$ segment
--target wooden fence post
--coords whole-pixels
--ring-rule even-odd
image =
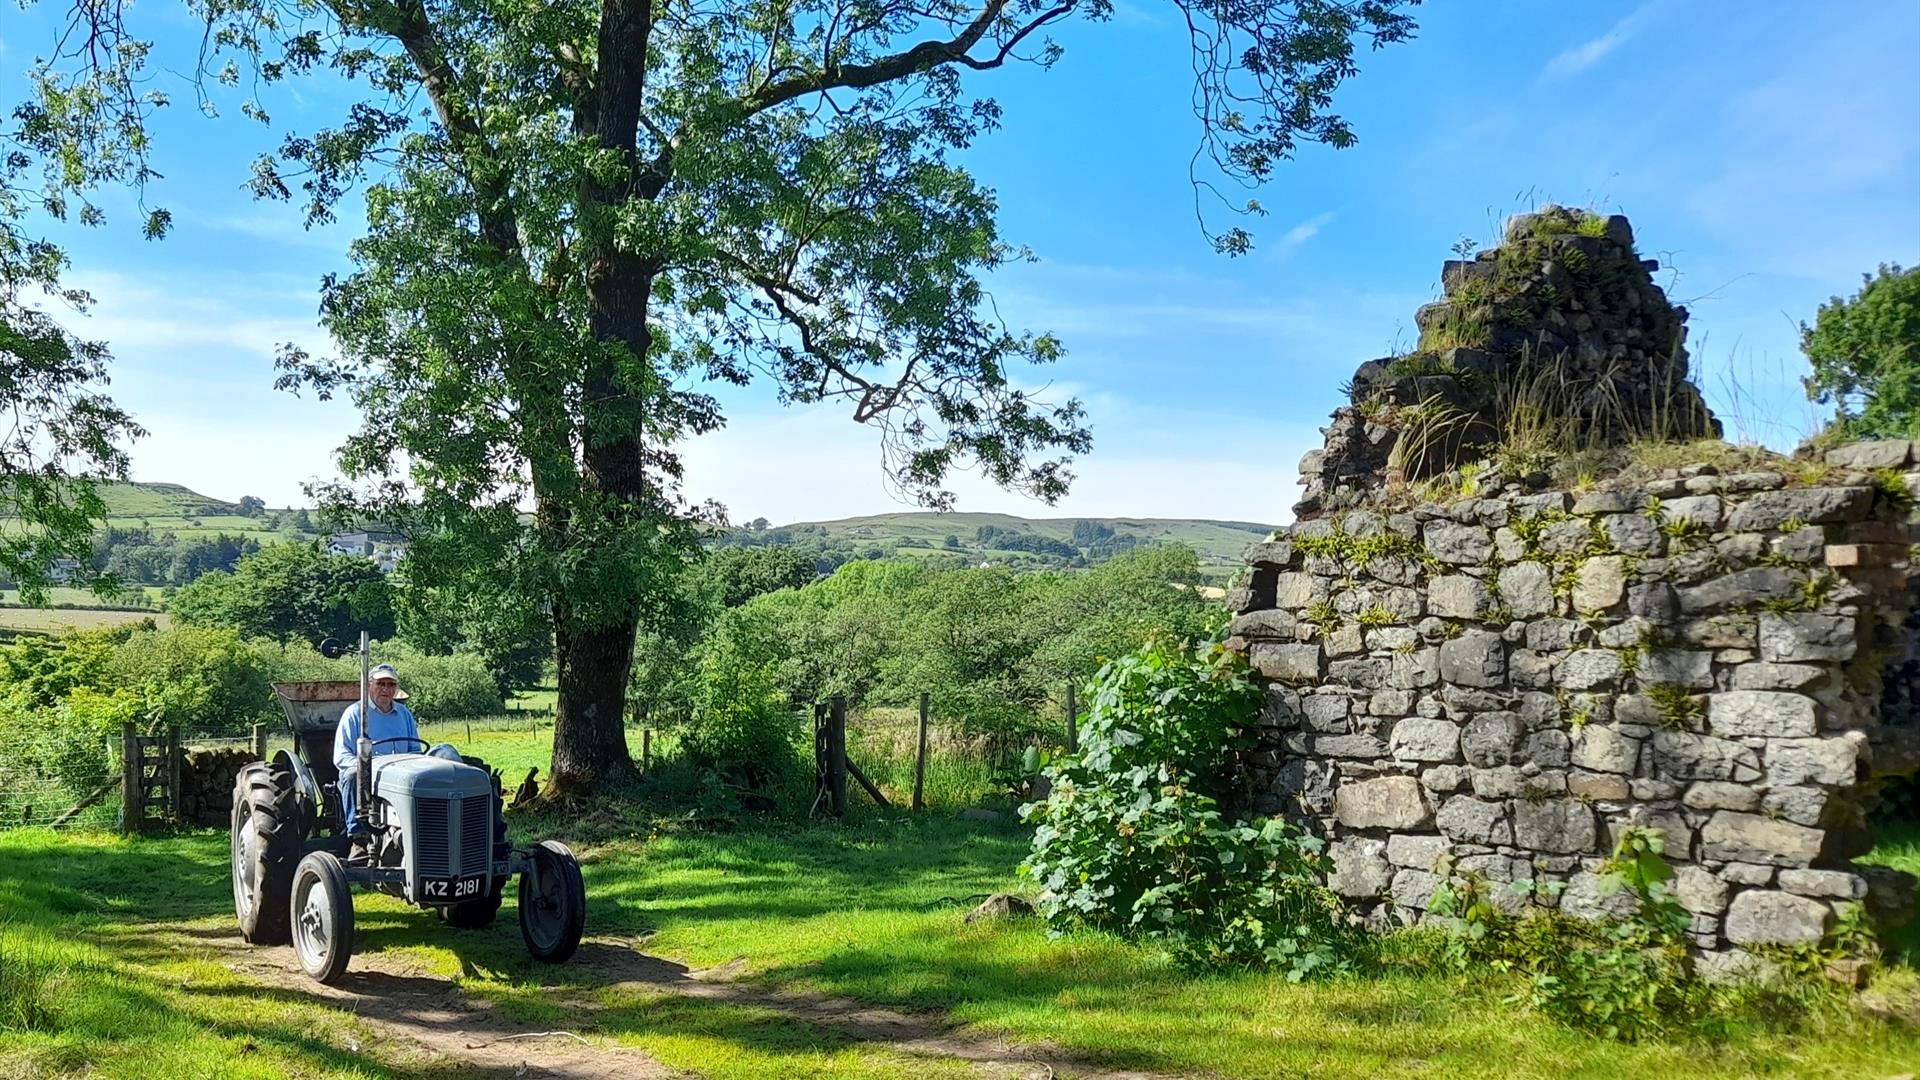
[[[1076,689],[1074,684],[1069,683],[1066,689],[1066,748],[1068,753],[1077,753],[1077,712]]]
[[[122,832],[130,834],[138,831],[142,814],[143,776],[139,742],[135,727],[132,723],[123,723],[121,744],[122,760]]]
[[[265,760],[268,748],[268,725],[264,723],[257,723],[252,726],[252,748],[255,760]]]
[[[924,809],[924,783],[928,752],[929,730],[929,694],[923,691],[919,697],[918,742],[914,784],[911,803],[911,809],[916,811]]]
[[[166,800],[167,819],[175,826],[182,824],[184,819],[181,810],[181,755],[178,726],[169,725],[166,729],[164,745],[165,761],[165,776],[167,785]]]
[[[845,810],[847,773],[846,762],[846,700],[844,695],[834,695],[830,702],[827,733],[827,772],[829,809],[835,817],[843,816]]]
[[[651,728],[643,728],[642,763],[642,776],[647,775],[650,771],[651,745]]]

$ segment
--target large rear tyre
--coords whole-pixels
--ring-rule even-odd
[[[230,857],[235,910],[243,940],[256,944],[285,944],[289,939],[289,895],[302,846],[302,815],[291,771],[277,764],[256,761],[243,767],[236,780],[230,831]]]
[[[350,888],[341,862],[332,853],[317,851],[309,854],[300,862],[295,873],[291,892],[293,945],[302,967],[308,975],[323,983],[332,984],[346,971],[353,947],[354,917]]]
[[[521,876],[518,886],[518,914],[523,937],[529,952],[536,959],[551,963],[563,963],[572,957],[578,949],[584,930],[586,899],[583,880],[577,859],[565,845],[548,839],[539,843],[529,853],[533,866]]]

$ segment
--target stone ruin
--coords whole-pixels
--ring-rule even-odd
[[[1686,309],[1673,305],[1651,278],[1659,263],[1638,257],[1629,220],[1550,206],[1509,220],[1502,245],[1442,265],[1443,299],[1417,311],[1418,347],[1406,355],[1367,361],[1354,373],[1346,404],[1335,411],[1323,449],[1308,453],[1300,466],[1305,493],[1293,510],[1302,518],[1356,504],[1383,486],[1447,471],[1497,443],[1567,448],[1568,439],[1610,444],[1648,435],[1679,441],[1722,433],[1688,376]],[[1520,479],[1546,484],[1537,460],[1512,462]]]
[[[1920,442],[1860,443],[1725,471],[1704,463],[1600,481],[1577,492],[1546,489],[1546,476],[1490,475],[1482,491],[1429,499],[1395,470],[1393,405],[1362,417],[1359,400],[1499,402],[1499,379],[1522,378],[1553,349],[1574,382],[1557,423],[1615,423],[1607,438],[1643,436],[1657,420],[1682,437],[1718,431],[1685,374],[1684,313],[1667,305],[1632,252],[1625,219],[1607,218],[1602,229],[1552,225],[1541,243],[1617,269],[1594,282],[1542,262],[1526,283],[1574,279],[1542,300],[1500,307],[1480,345],[1455,345],[1437,355],[1452,375],[1394,373],[1378,361],[1361,367],[1353,403],[1337,411],[1325,451],[1307,455],[1302,520],[1249,549],[1246,581],[1230,594],[1232,646],[1246,651],[1268,700],[1244,769],[1252,809],[1294,817],[1330,841],[1332,887],[1374,918],[1419,920],[1448,874],[1549,887],[1490,890],[1508,911],[1543,905],[1589,919],[1627,913],[1633,896],[1603,888],[1600,869],[1622,827],[1658,828],[1707,971],[1733,971],[1752,946],[1818,941],[1850,902],[1888,923],[1911,913],[1912,877],[1850,862],[1872,846],[1867,816],[1888,776],[1913,772],[1920,731],[1913,700],[1912,494],[1920,491]],[[1498,255],[1448,265],[1449,311],[1423,310],[1423,333],[1448,321],[1463,283],[1504,272]],[[1510,245],[1541,219],[1521,218],[1507,230]],[[1480,453],[1472,437],[1453,449]]]

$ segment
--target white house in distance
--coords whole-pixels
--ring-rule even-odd
[[[328,555],[348,555],[372,558],[383,572],[391,573],[407,551],[407,542],[396,534],[376,531],[362,531],[334,534],[327,542],[325,550]]]

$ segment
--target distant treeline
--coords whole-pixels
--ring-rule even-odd
[[[987,560],[1014,568],[1053,569],[1088,567],[1140,548],[1153,546],[1154,541],[1098,522],[1082,520],[1075,523],[1070,541],[1027,530],[990,525],[977,526],[971,537],[947,534],[939,552],[919,556],[937,567],[955,568]],[[917,546],[915,541],[905,537],[855,540],[833,534],[824,525],[808,524],[770,528],[762,518],[749,525],[722,531],[710,542],[713,547],[783,547],[811,556],[819,574],[829,574],[848,562],[893,558],[901,547]]]

